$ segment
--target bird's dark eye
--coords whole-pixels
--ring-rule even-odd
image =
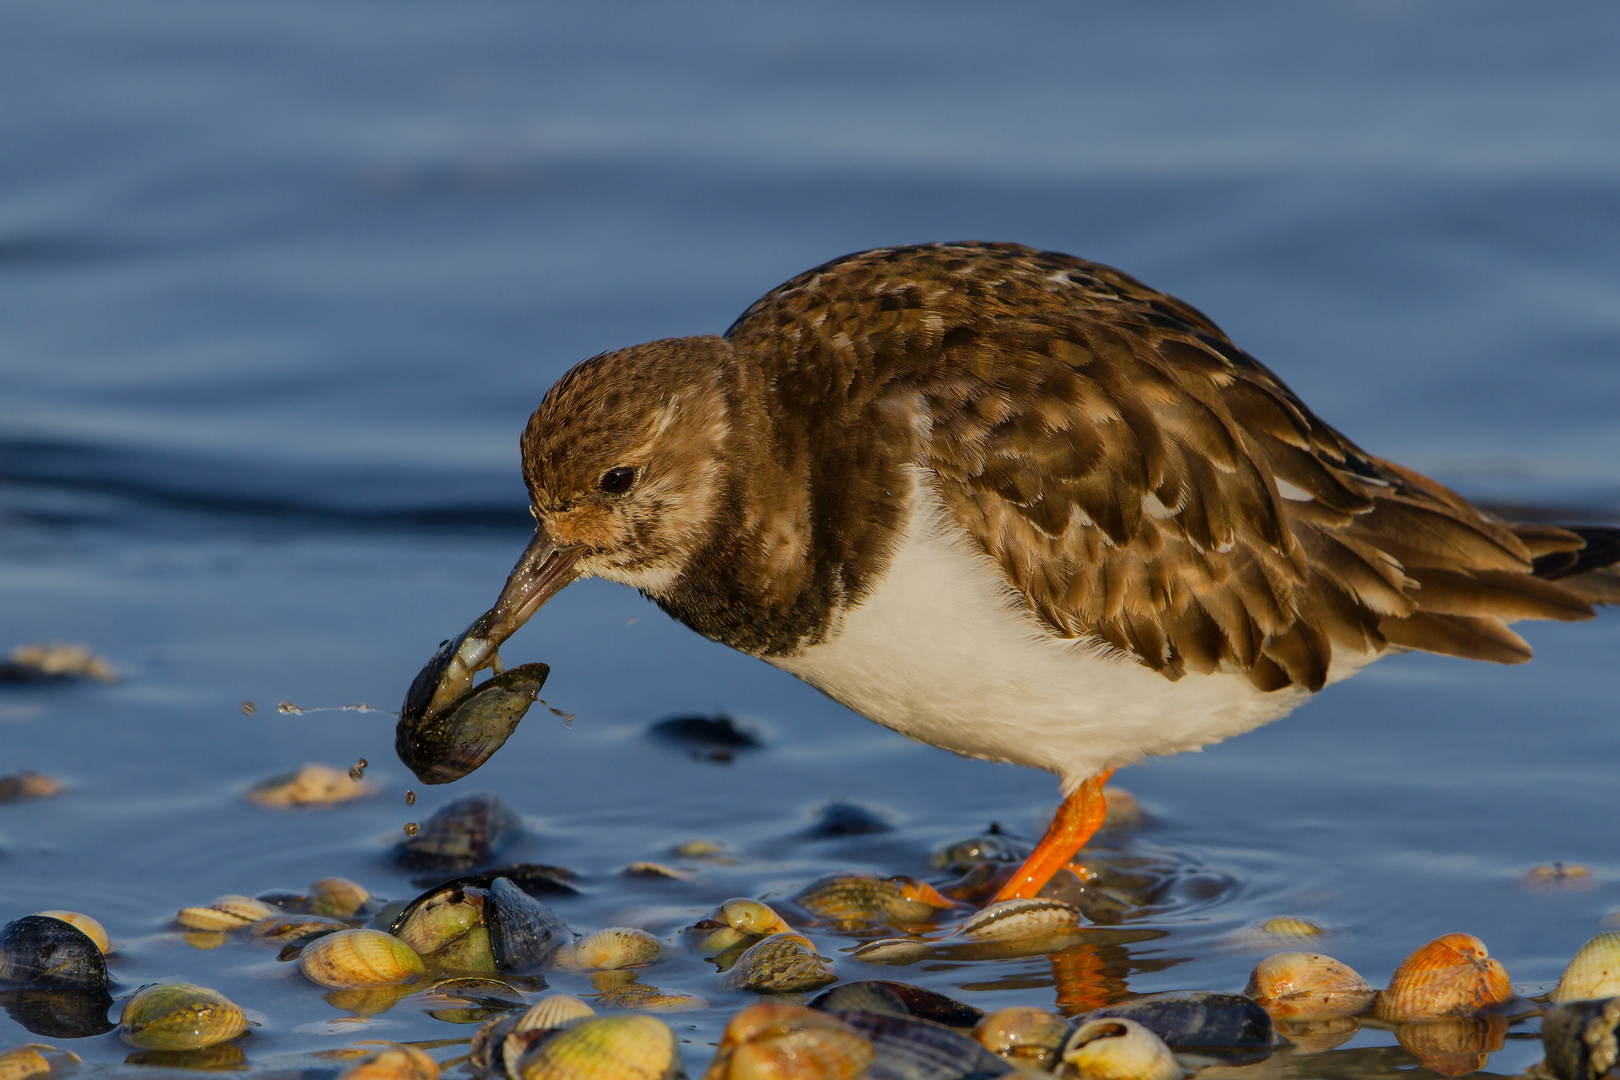
[[[636,478],[636,470],[631,467],[617,467],[607,471],[602,477],[599,484],[601,490],[611,494],[622,494],[628,491],[633,485]]]

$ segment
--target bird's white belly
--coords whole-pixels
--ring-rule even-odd
[[[971,756],[1038,767],[1059,773],[1066,791],[1101,770],[1207,745],[1281,717],[1310,695],[1302,688],[1263,693],[1241,674],[1188,675],[1177,681],[1090,644],[1053,638],[1014,597],[998,569],[945,514],[923,483],[909,532],[884,578],[857,608],[845,612],[830,639],[792,656],[770,658],[771,663],[807,681],[850,708],[909,737]],[[1334,676],[1346,676],[1371,657],[1336,657]]]

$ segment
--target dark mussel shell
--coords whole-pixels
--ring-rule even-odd
[[[425,715],[445,668],[465,634],[445,643],[414,680],[402,706],[396,730],[396,754],[424,784],[443,784],[458,780],[480,767],[504,744],[534,702],[550,671],[544,663],[523,664],[477,685],[435,716]]]
[[[1541,1019],[1541,1034],[1546,1060],[1544,1070],[1560,1080],[1589,1080],[1610,1075],[1620,1061],[1620,1043],[1616,1040],[1620,1029],[1620,998],[1563,1003],[1549,1008]]]
[[[464,797],[441,808],[422,824],[416,836],[406,838],[394,847],[394,861],[408,870],[457,870],[488,863],[501,843],[509,836],[521,831],[522,823],[518,815],[493,793],[479,793]]]
[[[77,928],[61,920],[46,916],[30,915],[13,921],[0,930],[0,984],[42,989],[107,990],[109,977],[104,957],[96,943]]]
[[[858,1010],[843,1010],[829,1012],[849,1024],[872,1043],[876,1057],[862,1080],[991,1080],[1014,1071],[1014,1067],[967,1036],[942,1024],[899,1013]]]
[[[864,980],[840,985],[823,993],[810,1002],[809,1008],[827,1012],[857,1011],[897,1013],[921,1018],[955,1028],[972,1028],[986,1015],[983,1011],[931,990],[902,983],[884,980]]]
[[[118,1025],[108,1019],[108,1011],[114,1001],[105,989],[87,990],[9,989],[0,992],[0,1006],[12,1020],[32,1033],[46,1038],[69,1039],[96,1036],[114,1030]]]
[[[1174,1051],[1219,1057],[1225,1060],[1258,1060],[1268,1055],[1277,1042],[1271,1016],[1256,1003],[1241,995],[1198,991],[1151,994],[1095,1010],[1082,1017],[1081,1021],[1109,1017],[1133,1020],[1155,1033]]]
[[[817,821],[803,834],[809,839],[825,839],[893,832],[894,825],[874,811],[857,804],[841,802],[831,802],[821,809]]]
[[[443,885],[453,885],[488,889],[496,877],[506,877],[524,891],[535,897],[550,895],[579,895],[579,890],[570,882],[577,876],[569,868],[530,863],[515,863],[499,866],[472,875],[459,875],[452,879],[428,877],[413,881],[418,887],[427,888]]]
[[[490,884],[485,905],[485,921],[489,929],[491,948],[498,970],[518,974],[534,973],[563,945],[573,942],[573,935],[558,916],[547,906],[502,876]]]

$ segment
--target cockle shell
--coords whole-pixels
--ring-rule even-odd
[[[311,911],[315,914],[341,918],[353,917],[361,913],[371,899],[369,892],[362,886],[348,879],[339,877],[328,877],[315,882],[310,887],[308,898]]]
[[[985,1016],[973,1030],[974,1039],[993,1053],[1013,1063],[1049,1071],[1054,1065],[1069,1033],[1070,1022],[1065,1018],[1043,1009],[1027,1006],[1002,1008]]]
[[[258,805],[269,808],[322,807],[349,800],[375,795],[379,789],[375,782],[354,779],[347,770],[320,763],[310,763],[291,773],[277,774],[257,783],[246,792],[246,798]]]
[[[521,1031],[550,1029],[562,1026],[576,1020],[596,1016],[595,1012],[589,1004],[576,996],[565,994],[550,994],[540,999],[519,1016],[515,1029]]]
[[[111,952],[110,942],[107,934],[101,923],[92,917],[76,912],[64,910],[48,910],[35,913],[41,916],[57,919],[75,927],[88,936],[97,946],[104,956]]]
[[[864,874],[835,874],[813,883],[794,897],[796,903],[812,914],[840,922],[856,922],[880,919],[902,924],[928,921],[938,912],[960,906],[957,902],[944,897],[932,886],[905,876],[882,877]]]
[[[273,906],[250,897],[238,895],[221,896],[205,907],[190,907],[181,909],[175,920],[180,927],[192,930],[230,932],[278,913]]]
[[[1557,986],[1549,999],[1556,1003],[1581,1000],[1605,999],[1620,995],[1620,931],[1605,931],[1598,934],[1579,949],[1567,966]]]
[[[1451,933],[1434,940],[1410,954],[1393,973],[1388,988],[1378,996],[1374,1015],[1386,1021],[1421,1020],[1472,1015],[1482,1009],[1508,1000],[1513,995],[1510,980],[1501,963],[1489,957],[1484,943],[1470,934]]]
[[[1292,916],[1277,916],[1265,920],[1258,924],[1257,930],[1261,933],[1277,937],[1296,938],[1307,938],[1321,936],[1327,933],[1326,929],[1308,919]]]
[[[1085,924],[1084,916],[1074,906],[1055,900],[1036,898],[1007,900],[989,905],[964,922],[951,936],[977,942],[1000,942],[1036,938],[1077,928]]]
[[[1173,1080],[1181,1075],[1181,1070],[1168,1046],[1153,1032],[1133,1021],[1115,1018],[1104,1018],[1085,1022],[1075,1030],[1063,1047],[1061,1075],[1078,1077],[1082,1080]]]
[[[1358,1014],[1372,1003],[1378,991],[1350,967],[1328,956],[1299,952],[1283,952],[1267,957],[1258,964],[1251,975],[1245,994],[1266,1009],[1273,1017],[1306,1020]]]
[[[666,1080],[682,1071],[676,1038],[667,1024],[656,1018],[638,1013],[582,1020],[537,1043],[518,1062],[512,1080]]]
[[[793,932],[772,934],[750,946],[720,980],[725,989],[751,991],[759,993],[803,991],[818,988],[836,980],[829,970],[829,962],[819,955],[808,938]]]
[[[567,970],[612,970],[630,966],[650,963],[658,959],[661,949],[659,940],[645,930],[627,927],[612,927],[589,934],[573,944],[561,947],[551,956],[552,965]]]
[[[424,1052],[416,1048],[407,1046],[396,1046],[371,1056],[366,1060],[349,1067],[339,1074],[338,1080],[438,1080],[440,1073],[439,1065]]]
[[[81,1063],[80,1056],[70,1051],[63,1051],[45,1044],[27,1044],[0,1053],[0,1080],[25,1080],[29,1077],[47,1074],[59,1068],[64,1068]]]
[[[727,1025],[715,1057],[703,1080],[853,1080],[867,1071],[875,1056],[871,1043],[847,1023],[827,1013],[792,1004],[760,1003],[741,1010]]]
[[[306,977],[320,985],[335,988],[361,988],[412,983],[425,974],[425,966],[420,956],[404,941],[380,931],[356,929],[342,931],[317,938],[305,947],[299,959],[299,969]]]
[[[241,1008],[214,990],[187,983],[155,984],[138,991],[125,1006],[120,1023],[120,1036],[131,1045],[152,1050],[186,1050],[213,1046],[237,1037],[247,1029],[247,1023]]]

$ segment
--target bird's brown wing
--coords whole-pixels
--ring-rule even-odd
[[[937,476],[944,505],[1000,567],[1040,620],[1068,637],[1097,639],[1174,679],[1188,672],[1241,671],[1263,689],[1324,685],[1335,643],[1353,651],[1379,651],[1390,645],[1500,662],[1522,662],[1531,650],[1506,624],[1520,618],[1581,619],[1593,613],[1583,598],[1531,573],[1533,558],[1581,548],[1582,538],[1560,529],[1492,520],[1431,479],[1366,454],[1314,416],[1272,373],[1237,347],[1200,312],[1109,267],[1017,246],[969,244],[866,252],[802,275],[749,311],[762,326],[772,310],[797,325],[800,362],[837,363],[833,353],[861,354],[868,369],[894,369],[877,395],[918,395],[931,423],[921,455]]]

